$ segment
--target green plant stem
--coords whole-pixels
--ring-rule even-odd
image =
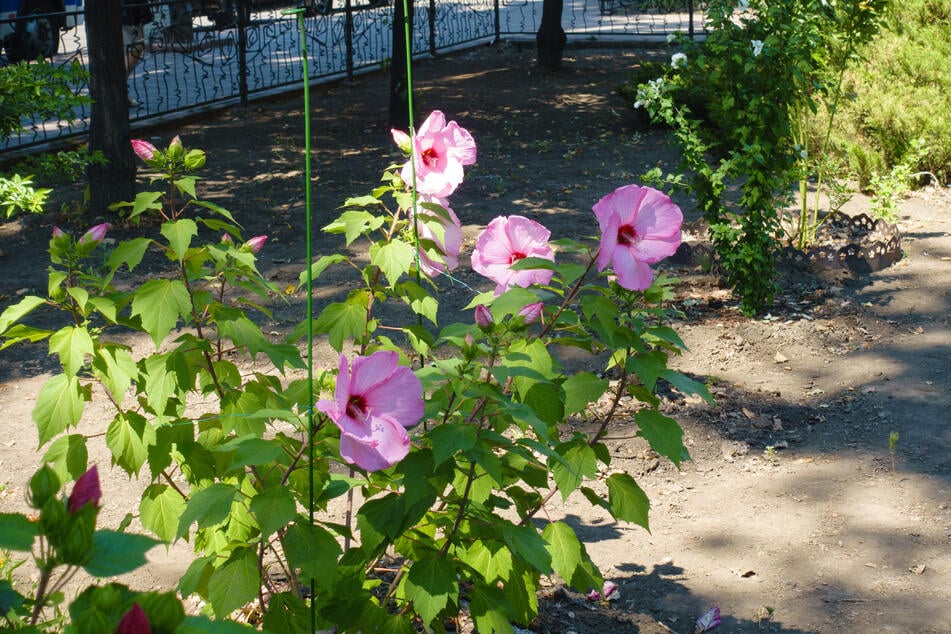
[[[574,298],[583,286],[585,279],[595,264],[597,257],[597,253],[593,254],[589,254],[589,261],[584,272],[578,279],[566,296],[557,310],[548,323],[544,327],[536,337],[541,338],[547,335],[553,327],[559,317]]]
[[[182,258],[179,262],[181,276],[188,295],[193,319],[198,337],[203,340],[207,340],[203,333],[202,322],[196,308],[194,293],[189,280],[184,258]],[[215,387],[215,390],[219,398],[224,398],[225,394],[225,390],[221,384],[214,367],[214,362],[208,349],[203,349],[201,353],[205,360],[209,374]]]
[[[38,584],[35,596],[35,602],[31,616],[30,625],[35,625],[39,618],[45,599],[47,587],[53,570],[51,566],[44,566],[41,570],[41,575]]]

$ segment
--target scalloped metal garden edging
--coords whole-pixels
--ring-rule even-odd
[[[818,232],[817,241],[820,245],[802,250],[788,245],[778,249],[778,256],[784,261],[794,266],[816,270],[842,270],[857,274],[866,274],[882,270],[898,262],[902,256],[900,231],[897,226],[882,219],[874,219],[863,213],[853,216],[838,212],[834,212],[826,217]],[[672,260],[686,264],[695,264],[711,258],[713,253],[712,246],[706,240],[696,241],[687,238]],[[701,221],[684,224],[685,233],[694,237],[706,236],[706,228]]]

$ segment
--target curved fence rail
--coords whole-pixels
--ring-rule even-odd
[[[283,6],[272,0],[197,0],[190,2],[172,0],[150,4],[154,19],[144,27],[145,55],[129,77],[130,117],[132,127],[293,89],[302,81],[299,33],[295,17],[281,14]],[[381,67],[391,59],[392,0],[308,0],[305,28],[311,81],[338,79]],[[433,55],[497,40],[535,37],[541,18],[542,0],[416,0],[412,50],[417,55]],[[703,27],[703,13],[689,0],[565,0],[562,22],[570,41],[589,42],[662,40],[668,33],[681,32],[691,34]],[[0,152],[9,156],[75,139],[86,132],[89,116],[88,108],[77,108],[73,120],[44,121],[27,117],[19,134],[0,143]],[[82,10],[65,12],[64,28],[54,44],[46,43],[48,57],[57,65],[77,60],[85,66],[87,54]],[[16,19],[0,19],[0,37],[14,30]],[[0,63],[9,63],[21,56],[7,48]],[[77,93],[88,92],[88,85],[76,86]]]

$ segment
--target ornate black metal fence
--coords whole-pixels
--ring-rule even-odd
[[[300,42],[295,17],[282,15],[282,0],[165,0],[151,4],[154,20],[145,26],[145,55],[129,77],[130,117],[133,126],[233,104],[295,88],[301,83]],[[305,26],[312,81],[336,79],[379,68],[390,60],[393,0],[307,0]],[[412,50],[418,55],[432,55],[497,40],[533,38],[541,18],[542,0],[416,0]],[[690,0],[565,0],[563,24],[570,40],[599,42],[659,40],[674,32],[692,33],[703,28],[703,11]],[[89,112],[78,108],[73,120],[47,121],[25,118],[22,132],[0,145],[0,151],[9,154],[68,139],[85,133]],[[44,52],[55,63],[86,62],[86,41],[82,10],[70,11],[68,4],[64,29],[54,45],[47,41]],[[0,18],[0,37],[15,30],[17,20]],[[8,47],[0,64],[25,56]],[[85,92],[88,86],[76,86],[77,92]]]

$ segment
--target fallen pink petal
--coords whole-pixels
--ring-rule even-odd
[[[694,634],[701,634],[712,630],[718,627],[721,623],[720,614],[720,610],[718,606],[713,606],[699,618],[697,620],[695,625]]]

